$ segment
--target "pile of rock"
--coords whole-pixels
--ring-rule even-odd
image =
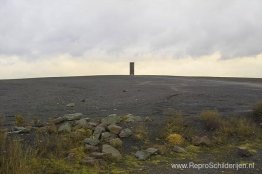
[[[121,151],[123,144],[123,140],[128,137],[132,136],[133,132],[131,127],[129,128],[130,123],[133,123],[145,121],[139,116],[135,116],[130,114],[123,116],[119,116],[115,114],[110,115],[102,118],[98,120],[92,120],[81,113],[75,113],[71,114],[66,114],[63,116],[58,117],[51,120],[47,123],[40,123],[39,121],[35,121],[31,126],[30,129],[27,127],[16,127],[10,132],[15,133],[30,133],[33,129],[42,130],[48,132],[52,126],[53,131],[62,134],[67,134],[74,133],[81,130],[85,131],[89,130],[91,135],[83,139],[84,149],[86,153],[86,157],[82,161],[83,163],[92,165],[104,163],[107,159],[114,160],[118,161],[122,159]],[[158,154],[158,149],[154,148],[149,148],[145,150],[136,151],[135,156],[140,160],[144,160],[148,159],[152,155]],[[146,117],[147,120],[151,118]]]
[[[88,155],[84,160],[85,163],[94,164],[101,162],[101,160],[107,158],[115,160],[120,160],[122,159],[122,155],[120,152],[123,143],[122,139],[128,137],[132,135],[132,131],[128,128],[124,128],[119,125],[121,122],[125,122],[125,117],[118,116],[114,114],[101,119],[99,123],[93,124],[95,123],[92,123],[93,127],[92,126],[93,134],[85,139],[84,138],[85,149],[88,153],[87,152]]]

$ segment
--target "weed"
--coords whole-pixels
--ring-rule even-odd
[[[201,119],[205,122],[205,125],[208,130],[215,130],[219,129],[222,125],[223,123],[221,117],[217,111],[211,110],[206,110],[208,111],[203,111],[200,115]]]
[[[24,118],[21,114],[17,114],[15,117],[15,122],[16,126],[24,126],[25,122],[25,119]]]
[[[169,143],[173,145],[179,145],[183,143],[184,142],[184,138],[179,134],[173,133],[169,135],[168,134],[167,138],[166,138]]]
[[[261,102],[257,104],[256,104],[253,110],[253,116],[255,121],[262,121],[262,102]]]

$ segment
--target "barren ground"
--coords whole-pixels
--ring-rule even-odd
[[[143,116],[151,116],[161,120],[164,112],[171,108],[182,112],[187,115],[191,115],[196,114],[205,109],[216,109],[224,114],[249,112],[257,101],[262,100],[262,79],[226,78],[208,78],[186,77],[158,76],[91,76],[89,77],[44,78],[35,79],[13,80],[0,80],[0,114],[7,116],[12,116],[19,113],[27,117],[37,117],[44,120],[50,117],[62,115],[71,112],[81,112],[91,117],[103,116],[114,113],[119,114],[131,113]],[[65,105],[72,102],[76,104],[73,110],[68,108]]]

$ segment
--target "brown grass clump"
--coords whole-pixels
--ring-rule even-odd
[[[261,131],[258,127],[256,123],[252,119],[245,116],[240,116],[222,117],[217,111],[213,111],[209,110],[210,111],[203,111],[201,114],[201,118],[204,122],[207,129],[207,130],[211,130],[215,136],[214,137],[218,143],[222,143],[223,144],[234,141],[240,141],[249,140],[253,139],[254,140],[260,137],[261,137]]]
[[[0,116],[0,149],[2,144],[3,146],[6,136],[6,132],[4,128],[3,127],[3,119],[1,115]]]
[[[219,130],[217,130],[217,134],[219,134],[219,135],[227,138],[228,139],[233,137],[239,139],[243,140],[248,139],[252,139],[256,137],[256,136],[260,136],[260,132],[261,132],[255,123],[251,119],[244,117],[233,117],[233,118],[221,120],[223,121],[223,123]]]
[[[256,104],[253,110],[253,116],[256,122],[257,121],[262,121],[262,102],[261,102],[257,104]]]
[[[23,116],[19,114],[15,116],[15,125],[18,126],[24,126],[25,124],[25,120]]]
[[[177,133],[184,137],[185,139],[189,139],[194,136],[195,136],[197,131],[194,126],[189,126],[186,120],[187,117],[184,116],[180,113],[174,113],[174,115],[170,115],[166,122],[164,126],[163,135],[163,137],[167,137],[169,135],[173,133]]]
[[[2,120],[0,117],[0,174],[21,174],[30,173],[30,168],[28,164],[29,160],[33,156],[33,152],[31,148],[28,148],[24,149],[19,139],[11,139],[13,138],[7,136],[7,132],[6,131],[2,125]]]
[[[138,140],[142,141],[147,142],[149,138],[148,131],[148,130],[145,124],[141,123],[142,124],[138,124],[135,128],[134,133],[134,137]]]
[[[208,111],[203,111],[200,115],[201,119],[205,122],[205,125],[208,130],[216,130],[222,127],[223,123],[222,119],[221,118],[221,117],[217,111],[211,110],[206,110]]]

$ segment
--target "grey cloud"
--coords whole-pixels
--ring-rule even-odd
[[[228,58],[255,55],[261,53],[262,37],[262,1],[258,0],[214,0],[210,1],[204,0],[101,0],[94,1],[88,0],[76,0],[72,1],[62,0],[0,0],[0,55],[17,55],[27,57],[41,57],[49,55],[62,54],[68,54],[80,56],[86,55],[95,50],[99,50],[110,55],[120,55],[134,56],[148,53],[152,54],[161,52],[175,57],[190,56],[200,56],[220,52],[222,56]]]

